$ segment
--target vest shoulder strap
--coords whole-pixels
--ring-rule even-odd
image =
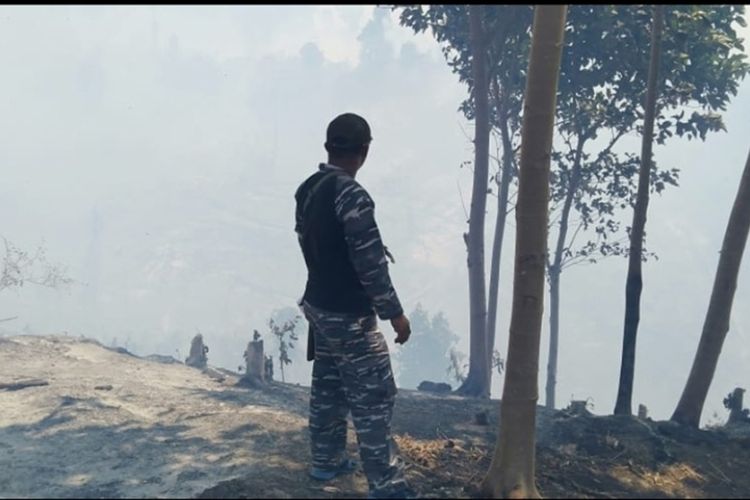
[[[325,181],[334,176],[338,173],[333,170],[322,175],[320,179],[314,184],[306,194],[302,207],[301,212],[302,216],[304,217],[306,213],[307,209],[316,193],[321,187]]]

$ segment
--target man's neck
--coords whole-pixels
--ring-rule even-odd
[[[329,160],[326,164],[342,169],[352,177],[356,177],[356,174],[359,168],[349,163],[343,162],[338,162]]]

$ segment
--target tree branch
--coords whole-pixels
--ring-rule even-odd
[[[577,236],[580,230],[583,227],[584,223],[582,219],[579,223],[572,236],[569,244],[567,247],[568,249],[572,248],[575,242]]]

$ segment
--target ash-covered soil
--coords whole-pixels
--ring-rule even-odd
[[[166,359],[140,358],[81,338],[19,336],[0,338],[0,497],[110,498],[121,497],[282,498],[341,498],[366,496],[366,483],[361,471],[323,485],[308,479],[307,387],[275,383],[261,390],[236,386],[239,375],[221,370],[198,370]],[[538,435],[537,476],[541,493],[547,497],[750,497],[750,432],[744,428],[697,431],[662,422],[617,417],[581,416],[539,408],[537,423]],[[410,480],[423,497],[440,498],[469,497],[488,466],[497,431],[499,402],[436,396],[401,389],[396,405],[393,424]],[[489,425],[477,424],[476,414],[484,411]],[[348,440],[352,454],[357,452],[352,428]]]

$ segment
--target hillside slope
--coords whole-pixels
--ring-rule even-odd
[[[275,383],[261,391],[236,386],[237,374],[198,370],[179,363],[163,363],[109,349],[94,341],[69,337],[0,337],[0,497],[122,497],[285,498],[366,496],[366,482],[361,472],[323,485],[306,478],[308,460],[307,403],[309,388]],[[538,416],[538,476],[541,493],[548,497],[745,497],[750,496],[750,434],[744,431],[691,431],[663,422],[614,417],[576,416],[540,408]],[[402,389],[396,404],[394,426],[411,481],[424,497],[466,497],[487,468],[497,426],[498,402],[435,397]],[[475,414],[486,411],[490,425],[478,425]],[[23,389],[8,386],[22,381],[36,381]],[[355,440],[350,428],[349,448],[356,452]]]

